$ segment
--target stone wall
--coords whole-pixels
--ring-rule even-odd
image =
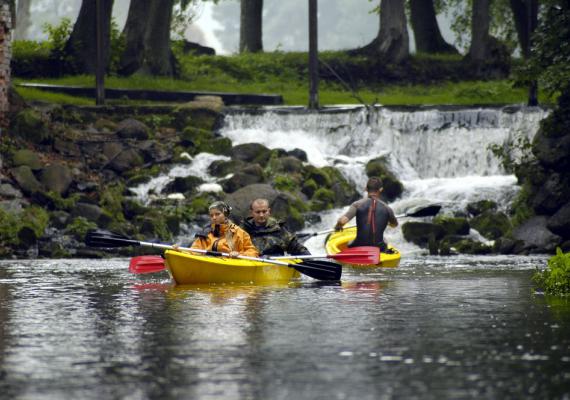
[[[10,83],[10,72],[11,50],[11,15],[9,5],[2,2],[0,2],[0,134],[8,125],[8,113],[9,109],[8,96],[8,90]]]

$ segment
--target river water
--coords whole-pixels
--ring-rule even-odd
[[[306,277],[289,284],[261,286],[239,285],[173,287],[167,274],[129,275],[127,259],[95,260],[25,260],[0,262],[0,399],[182,399],[472,399],[570,399],[570,302],[547,298],[536,291],[530,278],[536,267],[544,268],[546,257],[461,256],[447,257],[406,257],[398,269],[344,270],[341,283],[321,283]]]

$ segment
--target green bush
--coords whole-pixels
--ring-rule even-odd
[[[79,241],[83,242],[86,234],[89,230],[93,229],[97,229],[97,225],[93,222],[88,221],[85,217],[77,217],[69,224],[68,224],[65,230],[65,233],[69,234],[75,237]]]
[[[543,271],[537,270],[533,276],[533,281],[544,290],[547,294],[558,295],[566,295],[570,294],[570,253],[563,253],[561,249],[557,247],[556,254],[548,260],[547,268]]]

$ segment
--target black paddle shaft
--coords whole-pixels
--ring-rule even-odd
[[[275,264],[284,265],[294,268],[301,273],[318,280],[339,280],[342,273],[342,266],[337,263],[321,260],[306,260],[302,262],[288,264],[273,260],[264,260],[260,259],[257,261],[262,261]],[[143,242],[131,239],[119,234],[103,230],[92,230],[87,233],[85,241],[86,245],[93,247],[113,248],[131,246],[139,246],[143,245],[160,248],[172,248],[172,246]],[[212,251],[204,251],[205,254],[215,256],[224,256],[223,253]]]

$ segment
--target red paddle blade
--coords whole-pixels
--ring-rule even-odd
[[[129,266],[129,272],[137,274],[152,273],[162,271],[165,269],[165,265],[164,260],[161,256],[139,256],[131,258]]]
[[[361,247],[348,248],[336,254],[332,254],[327,257],[329,257],[342,262],[350,264],[371,265],[377,265],[380,261],[380,251],[378,247],[372,246],[359,246]]]

